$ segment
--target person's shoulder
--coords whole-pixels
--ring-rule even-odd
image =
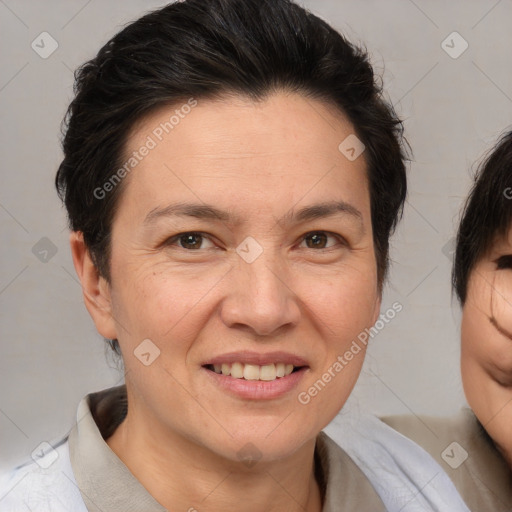
[[[433,444],[437,447],[439,444],[449,440],[453,441],[454,436],[460,438],[472,437],[477,435],[481,435],[479,424],[472,411],[468,408],[463,408],[455,415],[447,417],[443,417],[427,415],[398,415],[381,417],[380,420],[398,432],[421,445],[425,448]]]
[[[475,462],[490,453],[494,456],[501,457],[489,436],[481,425],[471,409],[464,407],[457,414],[447,417],[423,415],[401,415],[380,417],[380,420],[401,434],[420,445],[444,466],[453,469],[464,462],[471,456]]]
[[[453,481],[457,489],[470,508],[477,510],[509,511],[512,500],[512,472],[488,435],[470,408],[463,408],[455,415],[448,417],[421,415],[386,416],[379,419],[399,433],[415,442],[431,455]]]
[[[398,432],[375,416],[357,412],[348,412],[339,415],[329,428],[329,434],[348,454],[365,474],[370,481],[384,503],[387,510],[433,510],[468,511],[453,484],[431,455],[415,442]],[[435,479],[436,484],[431,486],[424,485]]]
[[[318,455],[322,476],[322,491],[324,495],[324,510],[328,511],[341,510],[371,510],[375,512],[386,511],[385,506],[368,478],[341,446],[325,432],[321,431],[318,436],[314,455]]]
[[[33,511],[44,512],[62,512],[72,510],[76,512],[87,512],[72,471],[69,455],[67,436],[52,444],[45,442],[40,444],[32,453],[31,458],[27,459],[10,471],[0,475],[0,512],[29,512]]]

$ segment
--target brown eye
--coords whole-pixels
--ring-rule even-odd
[[[211,248],[214,244],[209,240],[209,238],[202,233],[194,232],[186,232],[173,236],[164,244],[169,247],[177,246],[178,248],[185,249],[192,251],[198,251],[198,250]],[[205,247],[205,243],[210,245]]]
[[[306,242],[309,248],[324,248],[327,242],[327,238],[325,234],[321,233],[314,233],[316,234],[308,235],[306,238]]]
[[[170,250],[180,250],[184,253],[199,252],[209,251],[218,248],[209,234],[195,231],[187,231],[170,237],[161,244]]]
[[[320,249],[325,249],[331,247],[336,244],[327,245],[329,238],[339,242],[339,238],[326,232],[314,232],[306,235],[303,239],[306,243],[307,248]]]
[[[192,233],[188,234],[182,235],[179,238],[180,245],[186,249],[199,249],[201,245],[202,239],[203,237],[199,234]]]

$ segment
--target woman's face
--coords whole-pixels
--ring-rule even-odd
[[[176,107],[161,109],[139,124],[128,141],[127,159],[137,150],[141,160],[129,173],[113,224],[109,299],[113,314],[109,320],[96,313],[98,331],[105,337],[118,338],[123,353],[130,404],[130,413],[146,423],[155,437],[174,435],[235,461],[249,453],[270,460],[291,454],[328,424],[344,404],[357,379],[366,351],[361,350],[339,370],[338,363],[360,332],[374,324],[380,307],[364,154],[354,159],[359,146],[337,148],[355,129],[337,110],[315,100],[279,93],[258,104],[238,98],[221,101],[200,101],[191,109]],[[170,128],[168,121],[178,108],[180,120]],[[290,375],[286,365],[301,367]],[[235,376],[216,373],[232,371]],[[317,392],[308,390],[317,383]]]
[[[462,374],[464,389],[469,404],[484,427],[503,453],[512,467],[512,230],[508,236],[496,241],[490,252],[479,261],[471,273],[469,281],[466,301],[463,309],[462,328]]]

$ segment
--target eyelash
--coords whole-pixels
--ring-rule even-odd
[[[164,246],[172,246],[183,237],[192,235],[198,237],[206,238],[210,239],[206,233],[193,231],[191,232],[186,232],[180,233],[171,237],[164,242]],[[348,245],[345,239],[339,235],[326,231],[312,231],[305,234],[301,239],[301,243],[309,237],[316,235],[326,235],[333,238],[337,239],[340,245],[344,246]],[[189,249],[182,247],[177,246],[180,249],[182,249],[188,252],[198,252],[202,249]],[[318,249],[318,251],[322,250],[326,251],[331,250],[336,246],[327,247]],[[308,249],[316,249],[305,247]]]
[[[511,269],[512,267],[512,254],[507,254],[509,255],[504,255],[498,258],[495,262],[498,270],[507,269]]]

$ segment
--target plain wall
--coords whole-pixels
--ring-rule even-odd
[[[510,65],[512,5],[511,1],[311,0],[300,2],[348,36],[351,41],[365,43],[377,72],[383,75],[386,92],[405,123],[406,135],[415,155],[409,170],[409,195],[402,223],[391,243],[392,268],[385,291],[382,312],[397,300],[404,309],[372,339],[363,372],[349,403],[379,414],[406,413],[451,414],[465,404],[459,374],[459,309],[450,292],[450,249],[463,199],[468,191],[475,164],[512,121],[512,76]],[[165,3],[145,0],[90,1],[48,0],[44,2],[9,0],[0,2],[0,60],[1,157],[0,220],[2,233],[0,283],[0,466],[10,466],[42,442],[54,440],[68,432],[75,419],[77,404],[86,393],[121,383],[122,375],[105,355],[104,344],[85,309],[69,251],[65,214],[52,184],[61,157],[59,124],[72,97],[73,69],[94,55],[122,25]],[[58,42],[58,49],[44,60],[30,46],[44,30]],[[455,30],[470,46],[457,59],[448,55],[440,45]],[[41,248],[49,251],[41,262]],[[454,51],[462,46],[455,40]]]

